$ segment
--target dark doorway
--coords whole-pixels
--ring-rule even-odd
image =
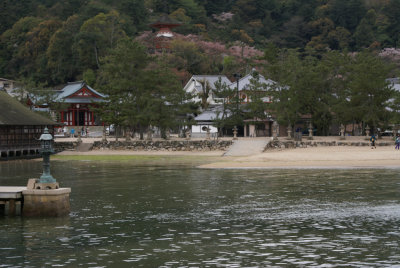
[[[85,122],[85,111],[74,111],[74,119],[75,117],[74,124],[76,126],[84,126]]]
[[[79,111],[79,124],[80,126],[84,126],[85,124],[85,111]]]

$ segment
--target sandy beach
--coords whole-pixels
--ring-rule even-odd
[[[272,150],[256,155],[245,157],[230,158],[225,161],[217,162],[200,166],[202,168],[369,168],[395,168],[400,167],[400,151],[395,151],[393,146],[378,147],[374,149],[367,147],[335,146],[330,147],[317,147],[301,148],[281,150]]]
[[[242,157],[223,156],[224,151],[183,151],[179,152],[163,151],[155,151],[103,150],[95,150],[87,152],[65,151],[57,155],[141,155],[149,155],[172,156],[205,157],[209,156],[213,162],[199,166],[201,168],[266,168],[264,169],[273,168],[396,168],[400,167],[400,151],[395,150],[393,146],[378,146],[375,150],[365,146],[361,147],[353,146],[328,146],[326,147],[315,147],[273,150],[254,155]]]

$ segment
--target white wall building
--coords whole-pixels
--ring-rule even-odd
[[[211,105],[217,105],[222,102],[216,96],[214,91],[215,89],[215,84],[220,78],[222,84],[226,84],[228,87],[232,82],[224,75],[193,75],[189,81],[186,84],[184,88],[185,92],[189,93],[193,95],[192,101],[197,102],[201,102],[201,95],[204,94],[204,89],[202,84],[207,83],[211,89],[208,95],[207,102]]]

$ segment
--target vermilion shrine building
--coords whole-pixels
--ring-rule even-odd
[[[61,111],[60,112],[60,120],[64,125],[71,126],[95,126],[101,124],[100,119],[92,109],[99,103],[104,101],[105,95],[95,90],[88,85],[84,82],[71,82],[66,86],[60,90],[56,98],[55,97],[55,102],[67,104],[67,108]]]

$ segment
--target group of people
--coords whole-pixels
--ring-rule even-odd
[[[66,126],[65,125],[63,129],[64,135],[67,135],[69,132],[70,137],[75,137],[75,129],[73,128],[72,127],[68,133],[68,127]],[[84,137],[88,137],[89,135],[89,128],[85,127],[87,128],[82,127],[80,131],[81,136]]]
[[[397,134],[395,140],[395,150],[400,150],[400,138],[399,134]],[[375,135],[372,135],[370,139],[371,143],[371,149],[376,149],[376,139]]]

